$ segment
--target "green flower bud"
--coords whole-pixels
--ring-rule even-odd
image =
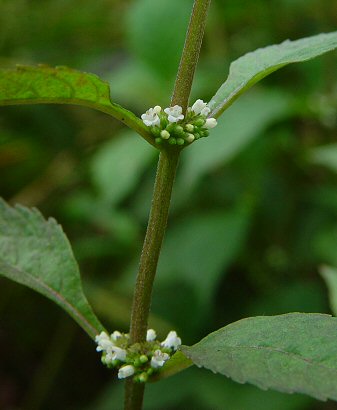
[[[177,143],[177,142],[176,138],[172,137],[170,137],[168,141],[169,144],[172,145],[176,145]]]
[[[183,138],[178,138],[176,139],[177,145],[184,145],[185,141]]]
[[[147,374],[150,376],[153,374],[154,370],[151,366],[148,370],[147,368]]]
[[[170,138],[170,133],[166,130],[162,130],[160,133],[161,138],[166,140]]]
[[[194,130],[194,126],[191,124],[186,124],[185,128],[187,132],[188,131],[190,133],[192,133]]]
[[[200,117],[194,121],[193,124],[198,127],[200,127],[204,125],[206,121],[205,120],[205,119]]]
[[[163,142],[162,138],[158,137],[156,139],[155,137],[155,141],[157,144],[161,144]]]
[[[160,135],[160,131],[162,130],[158,127],[155,126],[151,128],[151,130],[152,134],[156,137],[159,137]]]
[[[188,133],[186,136],[185,140],[189,143],[191,143],[195,140],[195,136],[194,134]]]
[[[201,130],[203,131],[200,131],[200,136],[203,137],[208,137],[209,135],[209,131],[205,130]]]
[[[176,124],[174,123],[169,123],[166,128],[167,131],[170,132],[174,132],[175,128],[176,128]]]
[[[145,355],[141,355],[139,359],[142,364],[146,363],[148,361],[148,357]]]
[[[142,361],[141,363],[140,358],[136,358],[133,363],[134,366],[137,367],[141,366],[142,365]]]
[[[177,125],[174,130],[174,133],[179,136],[182,136],[184,134],[184,130],[182,126],[178,125]]]
[[[142,372],[144,373],[141,373],[138,377],[139,382],[144,383],[148,380],[148,374],[146,372]]]
[[[162,116],[160,121],[160,125],[162,129],[166,128],[168,124],[168,121],[166,117],[164,116]]]

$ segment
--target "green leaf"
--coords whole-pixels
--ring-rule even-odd
[[[225,375],[240,383],[248,382],[264,389],[269,388],[288,393],[298,392],[307,394],[321,400],[330,399],[337,400],[337,319],[328,315],[291,313],[278,316],[269,316],[247,318],[231,324],[207,336],[198,343],[190,347],[186,346],[181,347],[182,352],[197,365]]]
[[[291,112],[291,100],[287,94],[281,93],[274,90],[258,90],[252,93],[241,100],[227,111],[219,121],[218,126],[212,130],[211,136],[200,140],[189,149],[185,151],[182,159],[181,168],[177,178],[177,187],[174,189],[181,195],[188,197],[191,190],[202,176],[213,171],[227,163],[231,160],[243,150],[269,126],[280,119],[288,116]]]
[[[314,148],[309,151],[309,158],[313,163],[324,166],[337,174],[337,144],[336,143]]]
[[[83,72],[60,66],[55,68],[41,65],[36,67],[26,66],[19,66],[15,69],[0,69],[0,106],[23,104],[70,104],[79,105],[95,109],[108,114],[114,117],[136,131],[153,145],[152,138],[143,122],[131,112],[117,104],[111,102],[109,84],[102,80],[96,75]]]
[[[135,187],[152,158],[155,151],[148,146],[145,142],[136,137],[135,133],[131,131],[125,131],[117,138],[115,138],[103,145],[95,154],[92,159],[91,166],[91,172],[93,181],[99,192],[101,198],[111,205],[116,205],[128,195]]]
[[[180,351],[177,351],[165,364],[160,370],[160,371],[151,378],[151,381],[158,381],[173,375],[186,369],[193,365],[193,361],[188,358]]]
[[[46,221],[36,209],[31,210],[22,206],[10,207],[0,198],[0,275],[31,288],[49,298],[60,306],[93,338],[104,329],[92,310],[83,292],[80,277],[78,266],[75,260],[69,243],[61,227],[52,217]]]
[[[170,79],[175,76],[178,66],[184,42],[185,34],[192,6],[192,0],[163,0],[155,2],[155,8],[153,0],[137,0],[130,9],[128,20],[128,38],[132,52],[137,56],[140,61],[144,62],[154,75],[158,75],[162,79],[164,83],[170,83]]]
[[[244,203],[242,206],[230,211],[216,211],[188,216],[174,225],[167,233],[158,267],[158,273],[157,284],[171,283],[181,279],[189,283],[194,290],[204,309],[211,303],[212,296],[222,275],[235,258],[244,242],[248,230],[250,218],[250,207]]]
[[[320,267],[319,272],[323,278],[328,288],[329,294],[329,300],[331,309],[334,315],[337,316],[337,268],[325,265],[325,266]]]
[[[258,49],[243,56],[231,63],[227,80],[223,84],[212,98],[209,105],[212,110],[210,116],[217,117],[228,107],[242,94],[259,81],[273,72],[289,64],[293,63],[306,61],[337,48],[337,32],[326,33],[293,41],[287,40],[280,44]]]

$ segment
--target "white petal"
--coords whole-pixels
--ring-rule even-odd
[[[111,338],[114,342],[115,341],[120,338],[122,338],[122,334],[118,331],[117,330],[115,331],[111,334]]]
[[[208,105],[202,101],[204,100],[198,99],[192,106],[191,108],[194,113],[198,115],[199,114],[203,111],[202,110]]]
[[[161,344],[163,347],[172,348],[175,350],[181,345],[181,339],[178,337],[176,332],[174,331],[170,331],[166,338]]]
[[[113,360],[116,360],[125,361],[127,353],[126,350],[120,348],[116,346],[115,345],[112,349],[113,355],[112,354]]]
[[[156,368],[162,367],[164,364],[170,357],[167,353],[165,353],[158,349],[158,350],[155,351],[151,359],[151,367]]]
[[[210,112],[211,111],[209,107],[206,106],[206,107],[201,110],[200,114],[206,117]]]

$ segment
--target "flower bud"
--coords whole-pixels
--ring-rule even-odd
[[[145,372],[141,373],[138,377],[138,381],[142,383],[145,383],[148,379],[148,374]]]
[[[188,125],[187,123],[185,127],[186,131],[188,131],[190,133],[192,133],[194,131],[194,127],[193,125],[188,123]]]
[[[155,330],[151,329],[149,329],[147,330],[146,341],[151,342],[155,340],[157,336]]]
[[[195,139],[195,136],[193,134],[189,133],[188,133],[186,138],[185,139],[188,143],[192,143]]]
[[[217,124],[217,120],[214,118],[208,118],[205,123],[204,126],[206,129],[210,129],[214,128]]]
[[[205,123],[205,119],[204,119],[200,117],[192,123],[194,124],[194,125],[198,127],[200,127],[204,125]]]
[[[177,138],[176,141],[177,145],[184,145],[185,141],[183,138]]]
[[[162,130],[160,134],[162,139],[165,139],[166,140],[170,138],[170,133],[166,130]]]
[[[169,144],[172,145],[176,145],[177,143],[177,142],[176,138],[172,137],[170,137],[168,141]]]
[[[120,368],[118,372],[118,378],[121,379],[126,378],[133,375],[135,372],[135,368],[131,365],[125,365]]]
[[[141,355],[139,359],[142,364],[144,364],[148,361],[148,357],[145,355]]]
[[[174,130],[174,133],[180,136],[184,134],[184,130],[182,126],[178,125],[177,125]]]
[[[209,135],[209,131],[207,130],[201,130],[200,133],[200,137],[208,137]]]
[[[154,125],[151,129],[152,134],[156,137],[159,137],[160,135],[161,129],[159,127],[155,126]]]

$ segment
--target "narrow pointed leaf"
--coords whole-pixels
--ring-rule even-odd
[[[292,41],[287,40],[280,44],[258,49],[243,56],[231,63],[227,80],[223,84],[212,98],[209,104],[211,111],[210,116],[219,117],[223,111],[233,103],[240,95],[246,91],[256,83],[273,72],[289,64],[306,61],[333,50],[337,48],[337,31],[335,32],[327,33]]]
[[[46,221],[36,209],[31,210],[22,206],[11,207],[0,199],[0,275],[31,288],[49,298],[59,305],[93,338],[104,329],[92,310],[83,292],[80,277],[78,266],[75,260],[69,243],[61,227],[55,220],[50,218]]]
[[[247,318],[231,324],[207,336],[198,343],[190,347],[186,346],[181,347],[182,352],[197,365],[225,375],[240,383],[248,382],[264,389],[272,389],[289,393],[297,392],[307,394],[321,400],[332,399],[337,401],[337,318],[322,314],[313,314],[292,313],[283,315]]]
[[[60,66],[55,68],[47,66],[41,65],[39,66],[19,66],[15,69],[0,69],[0,106],[23,104],[71,104],[89,107],[108,114],[114,117],[136,131],[151,143],[152,141],[146,127],[141,120],[132,113],[119,105],[112,102],[110,98],[110,89],[109,84],[95,75]]]

